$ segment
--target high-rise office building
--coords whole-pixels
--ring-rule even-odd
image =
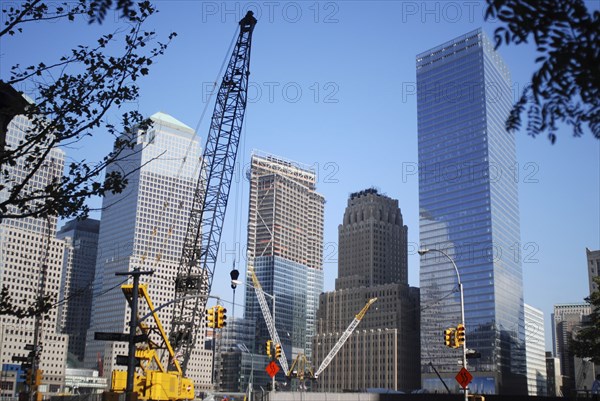
[[[92,300],[90,296],[94,277],[97,252],[99,227],[100,221],[89,218],[85,220],[72,220],[66,223],[57,234],[57,238],[66,240],[66,248],[65,263],[62,274],[60,299],[65,301],[59,307],[59,321],[60,331],[69,336],[68,351],[78,359],[83,362],[87,330],[89,329]]]
[[[56,239],[56,230],[57,218],[50,216],[46,218],[35,218],[31,217],[15,219],[1,218],[0,226],[0,285],[8,289],[8,293],[15,307],[26,309],[34,304],[38,296],[48,296],[53,300],[59,299],[60,283],[65,245],[63,241]],[[57,393],[64,384],[68,337],[58,332],[57,308],[51,308],[38,322],[38,344],[41,348],[39,368],[43,371],[42,384],[47,385],[45,393]],[[25,349],[26,345],[34,343],[36,318],[19,318],[7,315],[0,315],[0,358],[3,368],[11,365],[13,356],[27,356],[30,351]],[[64,151],[55,148],[50,151],[44,168],[33,174],[25,189],[42,190],[54,180],[62,176],[64,165]],[[16,116],[8,126],[5,140],[7,149],[18,146],[32,126],[30,122],[25,116]],[[8,177],[8,181],[1,182],[0,198],[6,199],[9,189],[15,184],[11,181],[25,178],[30,172],[28,165],[21,158],[13,165],[2,166],[10,173],[1,177]],[[5,378],[4,368],[2,374]]]
[[[319,294],[323,291],[323,239],[324,197],[316,192],[316,175],[312,168],[271,155],[256,152],[252,155],[249,173],[250,187],[250,201],[248,221],[248,264],[255,272],[265,292],[269,295],[266,299],[272,309],[272,297],[275,297],[275,323],[287,359],[295,358],[299,353],[311,358],[312,337],[315,333],[315,320]],[[245,308],[245,318],[256,322],[256,340],[252,352],[263,353],[265,341],[270,338],[254,291],[246,287]],[[247,282],[251,283],[251,277],[246,277]]]
[[[408,286],[407,267],[408,244],[407,232],[397,200],[388,197],[371,188],[351,194],[343,218],[343,222],[338,228],[339,241],[338,274],[335,291],[322,294],[317,315],[317,335],[313,338],[315,370],[336,344],[347,327],[370,299],[377,298],[356,329],[317,380],[320,391],[337,392],[375,388],[393,390],[412,390],[420,387],[419,361],[420,357],[419,316],[419,290]]]
[[[226,327],[217,333],[219,337],[215,344],[215,381],[218,385],[221,392],[247,392],[249,384],[253,384],[256,389],[260,391],[260,387],[271,380],[264,368],[269,363],[270,359],[263,350],[259,350],[259,355],[251,353],[250,349],[253,345],[255,340],[255,322],[247,319],[235,318],[228,322]]]
[[[569,397],[575,389],[577,380],[576,362],[576,358],[570,350],[569,346],[569,342],[573,335],[574,331],[581,327],[591,312],[591,305],[587,303],[576,303],[572,304],[562,304],[554,305],[554,310],[552,316],[553,340],[553,347],[554,355],[559,358],[562,377],[562,394]]]
[[[525,327],[525,338],[526,358],[527,374],[528,396],[547,396],[547,371],[545,349],[545,341],[544,316],[542,311],[526,304],[524,305]]]
[[[481,358],[474,362],[472,389],[481,393],[522,394],[526,393],[522,269],[519,257],[520,237],[518,186],[513,174],[516,163],[515,137],[504,128],[512,103],[511,81],[508,69],[482,30],[477,29],[416,56],[417,83],[420,237],[422,247],[446,252],[456,263],[464,288],[467,345],[481,353]],[[445,347],[441,334],[445,328],[458,326],[461,315],[460,295],[457,291],[457,276],[451,262],[439,252],[432,252],[421,258],[420,274],[422,315],[421,360],[424,388],[445,391],[430,364],[434,364],[439,372],[456,391],[460,390],[454,378],[460,368],[455,362],[461,358],[460,350]]]
[[[546,361],[547,383],[547,395],[550,397],[557,397],[562,396],[562,379],[560,365],[560,358],[554,357],[552,351],[546,351]]]
[[[104,197],[99,236],[91,324],[87,337],[85,356],[85,367],[98,368],[99,360],[105,375],[116,368],[116,356],[127,355],[127,343],[94,341],[94,332],[129,332],[130,310],[119,287],[123,282],[123,276],[116,277],[115,273],[129,272],[136,268],[155,271],[152,275],[141,276],[140,283],[147,283],[151,298],[156,307],[174,299],[174,283],[178,268],[193,195],[197,179],[200,156],[200,146],[194,130],[167,114],[157,113],[152,116],[153,126],[145,131],[134,132],[135,145],[123,154],[120,161],[111,167],[110,172],[116,170],[129,174],[129,183],[123,192],[118,194],[108,194]],[[197,346],[192,353],[187,368],[186,375],[194,380],[197,393],[211,386],[211,352],[204,350],[204,331],[197,335]],[[173,311],[171,306],[158,311],[164,329],[170,330]],[[147,312],[141,303],[140,317]]]
[[[407,235],[408,229],[403,223],[402,216],[398,205],[398,201],[378,193],[376,189],[371,188],[366,190],[351,194],[344,216],[343,224],[339,226],[338,278],[336,280],[336,289],[370,287],[390,283],[408,283],[408,268]]]
[[[593,251],[586,248],[587,266],[588,270],[589,288],[590,294],[598,290],[598,284],[594,283],[593,279],[600,276],[600,250],[595,250]]]

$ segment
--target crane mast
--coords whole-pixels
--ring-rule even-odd
[[[378,298],[371,298],[367,303],[362,309],[355,317],[338,341],[325,358],[317,370],[314,374],[315,379],[321,374],[330,363],[341,348],[353,332],[360,322],[366,313],[369,308]]]
[[[199,177],[193,196],[190,215],[183,246],[182,254],[175,282],[175,299],[182,299],[174,309],[169,339],[180,361],[181,369],[185,373],[190,356],[195,344],[212,284],[222,229],[246,106],[252,33],[257,21],[250,10],[239,23],[239,34],[218,92],[209,132],[203,152]],[[174,364],[169,363],[169,370],[177,369]]]
[[[282,345],[279,337],[273,320],[266,301],[262,287],[256,275],[253,270],[250,270],[254,288],[267,327],[272,340],[276,344]],[[287,375],[288,369],[287,359],[284,351],[282,347],[281,351],[281,355],[278,360],[283,370]]]

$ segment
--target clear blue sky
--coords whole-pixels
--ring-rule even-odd
[[[143,113],[165,112],[195,128],[207,99],[207,87],[214,80],[225,57],[239,19],[251,8],[258,18],[252,50],[250,100],[247,108],[243,146],[239,154],[239,164],[244,167],[253,148],[317,167],[319,192],[325,196],[325,290],[332,290],[337,272],[337,231],[349,193],[373,186],[399,201],[405,223],[410,229],[409,283],[418,287],[418,179],[410,172],[417,161],[416,97],[414,91],[416,54],[481,26],[491,36],[497,24],[483,21],[484,5],[479,1],[341,1],[337,2],[291,1],[226,2],[218,1],[157,1],[160,12],[149,23],[163,39],[172,31],[179,33],[165,54],[152,67],[149,76],[140,81],[142,93],[138,106]],[[526,303],[545,311],[547,343],[550,347],[550,314],[555,303],[581,302],[588,292],[585,248],[600,249],[600,142],[587,133],[581,138],[572,138],[569,130],[562,130],[554,147],[543,135],[535,139],[520,133],[517,138],[522,251],[528,262],[523,264]],[[98,33],[112,31],[117,20],[112,12],[103,26],[80,23],[36,23],[29,26],[23,35],[1,40],[0,77],[6,79],[11,65],[54,60],[76,44],[92,44]],[[232,189],[230,208],[222,240],[228,250],[234,249],[233,243],[240,242],[237,261],[243,260],[248,188],[243,178]],[[533,49],[527,46],[503,46],[498,50],[511,70],[515,98],[534,72]],[[108,136],[97,135],[87,146],[66,151],[74,158],[98,158],[113,146]],[[212,292],[231,300],[228,273],[233,262],[232,254],[222,255]],[[200,123],[199,135],[204,144],[209,118]],[[236,198],[242,227],[234,231]],[[238,290],[237,303],[244,299]]]

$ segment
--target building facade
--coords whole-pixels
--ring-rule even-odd
[[[26,309],[34,304],[38,296],[48,296],[52,300],[59,300],[65,245],[63,241],[56,239],[57,217],[37,218],[28,217],[16,219],[0,219],[0,285],[7,289],[15,307]],[[57,308],[52,308],[40,319],[30,318],[20,318],[8,315],[0,315],[0,358],[3,368],[2,374],[5,378],[5,369],[14,372],[11,359],[15,356],[27,356],[31,352],[24,347],[34,344],[34,336],[37,331],[37,344],[40,348],[39,359],[39,367],[43,372],[42,381],[48,393],[57,393],[63,388],[67,353],[68,337],[59,333]],[[64,152],[59,149],[51,149],[45,167],[34,173],[25,189],[40,190],[62,176],[64,165]],[[19,141],[25,140],[25,135],[31,128],[31,122],[23,116],[16,116],[8,126],[6,137],[6,149],[18,146]],[[8,181],[1,181],[0,199],[8,196],[7,188],[11,188],[13,179],[22,179],[31,173],[23,159],[18,159],[14,165],[2,167],[9,170]]]
[[[302,353],[310,360],[312,352],[312,337],[315,333],[315,319],[319,295],[323,289],[323,239],[324,197],[316,192],[316,174],[312,168],[271,155],[256,152],[252,155],[249,173],[250,189],[250,200],[248,222],[248,246],[247,257],[249,269],[253,269],[265,293],[270,295],[266,299],[272,312],[273,295],[275,299],[275,323],[285,354],[290,361]],[[256,340],[251,350],[254,353],[264,353],[264,343],[270,338],[254,291],[245,287],[245,318],[256,323]],[[251,277],[246,277],[247,283],[252,283]]]
[[[218,334],[215,352],[215,364],[217,368],[215,372],[215,382],[219,384],[217,390],[224,392],[233,392],[246,393],[251,384],[254,390],[260,391],[260,387],[269,382],[270,378],[264,368],[269,362],[267,355],[263,352],[259,355],[249,352],[255,340],[255,322],[247,319],[235,318],[223,329]]]
[[[61,333],[69,335],[68,351],[79,361],[83,361],[84,355],[86,336],[90,324],[91,306],[92,300],[90,296],[94,279],[97,254],[99,228],[100,220],[89,219],[83,220],[71,220],[62,227],[57,234],[57,238],[66,240],[66,245],[64,268],[62,274],[60,299],[64,301],[59,308],[59,323]]]
[[[417,86],[420,234],[421,247],[444,251],[455,261],[463,284],[467,346],[481,353],[481,358],[470,364],[469,370],[474,376],[471,388],[479,393],[522,394],[526,393],[525,350],[522,268],[520,258],[514,256],[520,245],[520,230],[517,181],[510,174],[516,163],[515,137],[504,129],[512,104],[511,78],[508,69],[482,30],[477,29],[416,56]],[[421,362],[424,387],[432,391],[445,391],[430,364],[435,364],[438,371],[455,391],[461,391],[454,378],[459,369],[456,360],[461,358],[460,350],[445,347],[441,335],[445,328],[457,326],[460,321],[460,297],[457,291],[457,277],[451,262],[438,252],[432,252],[421,258],[420,273],[422,314],[421,319]]]
[[[600,276],[600,250],[595,250],[593,251],[586,248],[587,265],[588,269],[589,288],[590,294],[599,290],[598,285],[594,282],[594,278]]]
[[[544,316],[542,311],[526,304],[524,305],[525,327],[525,342],[526,356],[527,376],[528,396],[547,396],[547,372],[545,348]]]
[[[85,356],[85,367],[97,369],[109,377],[112,369],[124,369],[116,366],[117,355],[127,355],[127,343],[94,341],[94,332],[129,332],[130,310],[119,287],[125,280],[114,273],[131,271],[136,268],[155,271],[152,275],[141,276],[140,283],[147,283],[150,296],[156,307],[175,299],[174,283],[179,264],[195,186],[200,157],[200,146],[194,130],[167,114],[157,113],[152,116],[153,126],[146,131],[133,132],[135,143],[108,172],[115,170],[128,173],[129,184],[121,194],[108,194],[104,197],[98,245],[91,323],[87,336]],[[204,331],[197,335],[197,345],[189,359],[186,375],[194,380],[197,392],[211,387],[211,352],[204,349]],[[168,331],[171,326],[173,307],[166,307],[158,312],[163,326]],[[148,311],[141,307],[140,316]]]
[[[591,305],[587,303],[576,303],[572,304],[562,304],[554,305],[554,310],[552,315],[553,339],[554,355],[559,358],[562,378],[562,392],[564,396],[569,396],[576,390],[578,375],[576,367],[576,359],[569,347],[569,342],[576,330],[581,327],[587,317],[591,312]]]
[[[546,351],[546,361],[547,383],[547,395],[550,397],[557,397],[562,396],[562,378],[560,364],[560,359],[553,356],[552,351]]]
[[[317,319],[317,334],[314,338],[314,366],[316,370],[369,299],[377,298],[356,329],[318,379],[319,390],[329,392],[358,391],[370,389],[411,390],[420,388],[419,362],[420,358],[419,321],[419,290],[408,286],[407,267],[407,228],[404,224],[397,200],[391,199],[373,188],[351,194],[343,218],[343,223],[338,227],[339,241],[338,274],[335,291],[321,294]]]

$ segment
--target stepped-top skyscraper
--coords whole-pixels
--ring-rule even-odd
[[[114,273],[131,271],[136,268],[143,270],[154,270],[153,275],[141,276],[140,283],[147,283],[150,295],[156,307],[174,299],[175,280],[183,247],[183,239],[189,218],[193,194],[197,179],[200,156],[200,146],[194,130],[167,114],[157,113],[152,116],[153,126],[147,130],[134,132],[135,146],[123,154],[120,161],[110,168],[129,174],[129,184],[121,194],[107,194],[103,199],[103,209],[100,226],[91,326],[88,332],[85,359],[87,367],[97,368],[98,361],[102,360],[105,375],[116,368],[116,356],[127,354],[127,343],[94,341],[94,332],[128,332],[130,310],[119,287],[123,280],[122,276],[117,277]],[[211,352],[203,350],[204,333],[199,333],[196,348],[192,353],[185,375],[195,380],[196,392],[211,387]],[[167,307],[158,312],[164,328],[168,331],[171,327],[172,307]],[[147,313],[142,309],[140,315]]]
[[[407,233],[408,229],[403,223],[397,200],[382,195],[374,188],[351,194],[344,214],[343,223],[338,227],[339,239],[339,257],[338,277],[336,281],[336,289],[353,288],[364,286],[370,287],[388,283],[408,283]]]
[[[420,228],[421,247],[445,251],[456,262],[464,288],[467,346],[481,353],[481,358],[469,362],[470,371],[475,377],[470,390],[482,393],[525,394],[524,316],[522,266],[519,258],[520,228],[518,197],[518,184],[515,180],[516,153],[514,135],[505,131],[505,123],[512,105],[511,79],[508,69],[483,31],[479,28],[416,56],[417,85]],[[420,281],[421,286],[422,366],[424,388],[444,390],[429,363],[434,364],[450,386],[458,390],[454,377],[460,368],[456,362],[461,359],[461,351],[445,347],[441,332],[448,327],[456,327],[460,320],[460,298],[457,290],[457,278],[451,263],[439,253],[432,252],[421,258]]]
[[[275,322],[286,356],[290,359],[301,353],[310,358],[313,338],[315,331],[315,319],[319,295],[323,289],[323,248],[324,198],[316,190],[316,173],[310,167],[275,156],[256,152],[252,155],[249,173],[250,187],[250,200],[248,220],[248,266],[253,268],[265,292],[275,296]],[[269,336],[254,290],[246,289],[245,308],[245,318],[257,323],[254,352],[263,354],[265,342]],[[247,277],[247,282],[252,283],[251,277]],[[272,303],[271,299],[267,296],[267,302]]]
[[[363,390],[369,388],[380,388],[409,391],[420,388],[419,356],[419,289],[408,286],[408,273],[407,258],[408,253],[407,228],[404,224],[398,201],[382,194],[372,188],[350,194],[342,223],[338,227],[339,242],[338,273],[335,291],[321,294],[317,318],[317,334],[314,338],[314,364],[317,369],[357,314],[371,298],[378,298],[353,333],[318,379],[318,386],[321,391],[341,392],[345,390]]]

